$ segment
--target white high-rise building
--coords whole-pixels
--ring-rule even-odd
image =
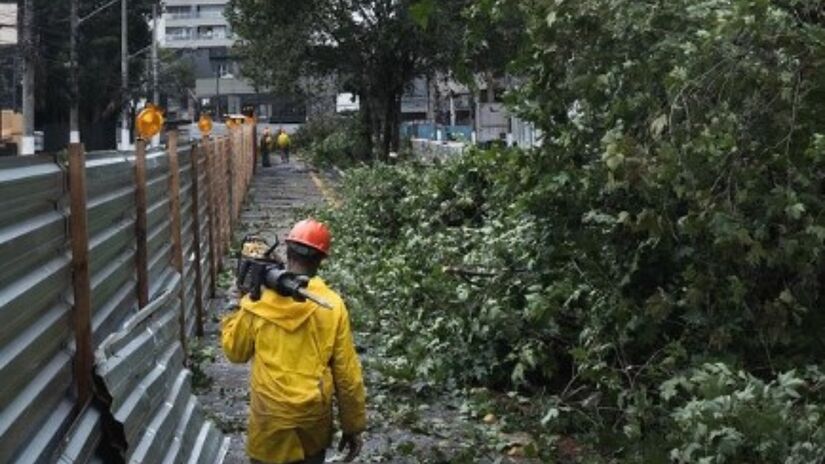
[[[288,96],[274,95],[265,91],[257,91],[251,82],[243,78],[239,64],[231,59],[231,46],[238,40],[224,14],[229,0],[165,0],[164,7],[158,26],[158,39],[162,48],[176,52],[179,59],[191,61],[195,76],[195,87],[190,95],[170,99],[166,102],[168,111],[173,118],[190,119],[195,117],[199,107],[210,107],[219,114],[238,114],[247,106],[253,106],[260,121],[270,120],[275,123],[296,123],[305,121],[306,111],[304,104]],[[195,101],[190,100],[191,95],[195,97]]]
[[[160,26],[159,41],[164,48],[190,48],[230,47],[235,41],[229,24],[224,15],[224,11],[228,3],[228,0],[166,0],[165,7]]]

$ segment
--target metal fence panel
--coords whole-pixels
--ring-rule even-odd
[[[186,335],[190,337],[196,335],[197,311],[197,301],[199,297],[195,283],[197,277],[195,257],[195,250],[194,229],[195,219],[193,213],[193,195],[195,194],[191,159],[192,153],[191,147],[183,147],[179,150],[180,170],[180,194],[181,228],[184,287],[184,296]]]
[[[64,349],[72,334],[69,322],[70,307],[68,303],[70,281],[67,230],[64,211],[66,184],[64,171],[51,157],[0,159],[0,259],[5,264],[0,271],[0,402],[0,462],[40,458],[53,450],[68,425],[70,410],[69,392],[72,380],[71,353]]]
[[[74,336],[71,315],[73,300],[71,244],[68,229],[69,205],[66,169],[52,158],[37,157],[0,159],[0,263],[0,358],[0,462],[109,462],[119,450],[113,443],[122,441],[129,462],[222,462],[228,442],[203,413],[191,391],[191,373],[184,368],[180,324],[182,302],[186,337],[195,334],[198,301],[206,307],[207,294],[214,284],[209,264],[218,264],[229,243],[231,226],[250,182],[253,141],[245,134],[208,141],[208,149],[195,151],[189,146],[179,147],[180,219],[171,220],[169,157],[165,150],[154,150],[146,156],[147,244],[150,304],[138,311],[137,295],[135,154],[111,151],[87,154],[85,170],[91,324],[96,371],[102,380],[98,394],[103,396],[103,403],[77,404],[73,391]],[[181,226],[182,272],[178,273],[172,265],[172,227]],[[197,171],[192,169],[191,157],[196,155]]]
[[[199,175],[198,182],[199,187],[198,196],[198,217],[200,218],[201,258],[202,282],[205,295],[213,285],[209,266],[212,259],[212,254],[210,243],[210,231],[214,230],[212,225],[213,221],[210,213],[209,215],[211,198],[209,194],[209,187],[207,184],[209,177],[206,172],[208,168],[209,164],[207,163],[205,150],[201,150],[201,155],[198,160],[198,171]]]
[[[211,422],[191,421],[198,402],[191,393],[190,372],[183,368],[183,353],[177,339],[178,330],[179,291],[182,281],[178,278],[172,280],[149,305],[127,321],[123,330],[112,335],[105,341],[97,354],[98,373],[112,396],[112,409],[116,420],[123,425],[123,432],[128,448],[126,452],[128,462],[179,462],[198,456],[199,462],[222,462],[228,447],[228,438],[224,438]],[[188,447],[186,437],[194,426],[198,426],[215,440],[216,446],[205,447],[194,442]]]
[[[134,165],[125,155],[114,152],[88,154],[87,161],[87,183],[89,230],[89,263],[92,291],[92,325],[94,346],[120,327],[121,322],[137,310],[135,271],[135,219]]]

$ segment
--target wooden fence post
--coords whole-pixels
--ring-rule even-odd
[[[221,229],[219,247],[218,268],[219,272],[223,270],[223,263],[222,258],[227,248],[229,241],[230,220],[231,212],[231,197],[230,182],[228,173],[230,161],[228,155],[229,151],[229,142],[228,138],[222,138],[220,146],[221,170],[221,182],[220,189],[222,193],[221,204],[222,202],[221,215]]]
[[[257,122],[253,118],[252,133],[252,172],[253,176],[257,171],[258,157],[258,149],[259,149],[258,145],[257,136]]]
[[[74,363],[74,374],[78,403],[75,409],[79,412],[91,399],[92,391],[93,358],[91,316],[91,285],[88,259],[89,249],[85,156],[83,144],[69,144],[68,153],[69,163],[70,217],[70,237],[72,253],[72,274],[74,303],[72,313],[76,349]]]
[[[192,184],[191,188],[192,196],[193,238],[193,244],[195,259],[195,271],[196,279],[195,283],[196,301],[196,335],[201,338],[204,334],[203,320],[204,308],[204,299],[202,282],[200,221],[199,214],[200,210],[199,203],[199,191],[200,187],[199,180],[199,158],[202,150],[198,144],[193,144],[190,153]]]
[[[221,272],[221,260],[223,249],[224,224],[226,203],[225,188],[225,166],[223,154],[223,138],[215,139],[214,152],[214,171],[215,177],[214,192],[216,196],[216,223],[217,225],[215,237],[215,247],[216,251],[215,260],[216,273]]]
[[[207,195],[207,210],[209,219],[208,236],[208,241],[210,253],[209,265],[210,279],[210,297],[214,298],[216,295],[217,278],[216,259],[216,226],[217,228],[216,200],[214,178],[215,180],[214,165],[215,167],[214,159],[215,153],[214,146],[214,142],[207,138],[204,144],[205,152],[206,183]]]
[[[136,142],[135,155],[135,180],[136,186],[135,190],[136,198],[136,242],[137,246],[136,255],[137,287],[137,296],[139,309],[145,308],[149,301],[148,260],[147,227],[147,184],[146,161],[146,141],[139,138]]]
[[[178,142],[178,135],[176,131],[169,131],[168,136],[167,148],[169,163],[169,191],[171,222],[172,260],[173,267],[179,274],[181,278],[180,291],[180,314],[179,318],[180,328],[180,340],[185,358],[187,345],[186,336],[186,279],[183,266],[183,254],[181,224],[180,191],[180,168],[177,148]]]
[[[257,157],[256,129],[256,125],[253,124],[250,128],[249,132],[247,136],[249,144],[249,152],[244,154],[244,158],[246,159],[245,174],[245,179],[244,198],[245,198],[251,183],[251,179],[255,172],[256,161]]]
[[[234,221],[234,215],[236,207],[235,202],[235,194],[234,190],[235,186],[234,182],[235,160],[234,153],[237,136],[237,129],[233,131],[230,131],[230,135],[225,146],[225,150],[227,163],[227,181],[226,185],[228,194],[228,203],[229,207],[228,214],[228,228],[226,236],[226,243],[231,242],[231,232]]]

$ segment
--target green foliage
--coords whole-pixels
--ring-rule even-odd
[[[464,11],[463,22],[464,39],[460,57],[454,65],[455,74],[467,83],[474,84],[478,73],[485,73],[489,75],[500,76],[508,72],[525,52],[528,45],[528,36],[526,30],[528,19],[527,8],[534,4],[535,0],[478,0],[470,4]]]
[[[791,371],[780,374],[773,380],[767,383],[742,371],[733,373],[723,364],[708,364],[696,369],[687,376],[679,376],[662,384],[661,395],[673,408],[670,419],[674,422],[671,437],[675,446],[669,454],[672,461],[682,463],[778,462],[803,464],[822,461],[825,457],[825,407],[821,391],[825,383],[825,376],[815,368],[802,373]],[[809,404],[812,394],[819,403]]]
[[[204,371],[205,365],[215,362],[217,353],[215,347],[205,343],[200,339],[191,339],[187,347],[189,363],[188,367],[192,372],[192,385],[194,389],[202,391],[208,389],[212,382],[212,378]]]
[[[335,257],[328,270],[357,310],[368,312],[363,320],[380,337],[384,337],[390,354],[403,354],[403,359],[392,368],[392,374],[409,379],[434,379],[440,382],[485,383],[503,386],[510,385],[514,377],[526,384],[527,376],[542,371],[552,377],[552,336],[536,332],[536,337],[521,337],[521,333],[531,333],[535,323],[543,317],[540,311],[511,311],[537,290],[530,287],[538,276],[529,261],[533,250],[520,247],[524,240],[532,240],[538,226],[534,220],[513,215],[508,209],[510,193],[500,187],[501,167],[521,156],[518,152],[479,153],[433,168],[411,164],[396,167],[384,166],[349,171],[343,194],[348,200],[341,209],[323,212],[335,231]]]
[[[550,396],[545,413],[533,420],[549,434],[575,435],[590,451],[625,462],[816,462],[823,459],[821,378],[814,367],[825,356],[822,278],[825,223],[822,180],[825,175],[825,114],[820,103],[825,95],[825,30],[819,1],[721,1],[545,0],[522,5],[530,46],[518,62],[523,84],[517,91],[518,110],[545,132],[541,150],[476,152],[436,167],[409,165],[352,171],[344,188],[345,206],[325,213],[337,237],[329,276],[348,298],[359,323],[381,341],[394,362],[391,375],[448,387],[478,384]]]
[[[342,168],[350,167],[362,161],[370,160],[371,154],[357,135],[361,131],[360,121],[353,116],[343,116],[338,115],[314,118],[300,128],[293,138],[294,146],[301,150],[314,166],[334,166]]]
[[[299,146],[306,147],[319,142],[330,136],[343,127],[354,123],[349,116],[335,115],[327,115],[319,117],[310,118],[307,123],[302,125],[298,130],[291,138],[294,145]]]
[[[173,98],[187,94],[188,89],[194,88],[196,82],[194,66],[193,62],[184,58],[183,54],[167,49],[161,49],[159,55],[159,76],[158,81],[161,92]]]
[[[128,98],[138,99],[149,94],[146,61],[138,59],[130,61],[130,75],[128,95],[122,95],[120,69],[120,8],[116,5],[101,11],[80,26],[77,45],[79,74],[79,114],[81,129],[87,149],[111,148],[113,144],[114,126],[119,114],[121,102]],[[36,120],[38,127],[67,123],[71,98],[69,82],[69,32],[68,21],[71,1],[34,0],[34,33],[37,80],[35,92]],[[128,4],[129,54],[135,53],[151,44],[149,22],[152,0],[133,0]],[[80,15],[84,16],[97,9],[102,2],[95,0],[79,0],[78,4]]]
[[[231,0],[226,16],[241,39],[233,50],[242,61],[244,73],[259,86],[293,92],[314,93],[318,88],[342,90],[359,96],[363,123],[362,132],[357,134],[370,153],[373,141],[381,143],[379,153],[385,157],[399,145],[398,128],[401,110],[400,99],[406,87],[414,78],[448,68],[459,46],[461,29],[456,23],[467,0],[399,0],[331,2],[326,0],[306,0],[299,2],[283,0]]]

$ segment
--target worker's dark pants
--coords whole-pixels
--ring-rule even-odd
[[[281,156],[282,162],[288,163],[289,161],[289,149],[288,147],[286,148],[282,148],[281,151]]]
[[[326,452],[325,451],[316,455],[294,463],[289,464],[323,464],[325,461]],[[267,464],[263,461],[256,460],[254,459],[250,459],[251,464]]]
[[[270,159],[270,155],[269,151],[264,150],[266,151],[262,151],[261,156],[262,154],[262,163],[263,167],[269,167],[271,166]]]

